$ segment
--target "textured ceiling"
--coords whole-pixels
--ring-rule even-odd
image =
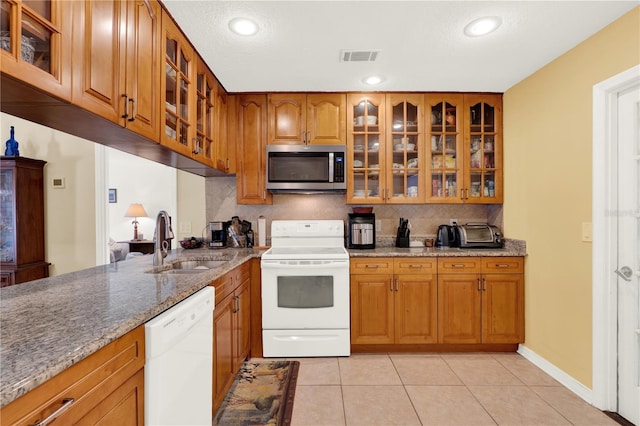
[[[640,4],[639,0],[631,1],[253,1],[213,1],[163,0],[165,6],[224,86],[229,92],[280,91],[476,91],[503,92]],[[470,38],[463,34],[464,26],[477,17],[499,15],[504,23],[497,31],[484,37]],[[238,36],[228,31],[228,22],[235,17],[249,17],[261,27],[259,33],[249,37]],[[376,49],[381,51],[376,62],[339,62],[342,49]],[[361,79],[373,73],[383,75],[386,81],[376,86],[365,85]]]

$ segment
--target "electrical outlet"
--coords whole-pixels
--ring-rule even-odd
[[[451,226],[457,225],[457,219],[450,219],[449,221]]]
[[[382,223],[381,220],[375,220],[375,228],[376,232],[381,232]]]
[[[583,222],[582,225],[582,241],[585,242],[592,242],[592,223],[590,222]]]
[[[191,222],[180,222],[179,227],[179,233],[182,234],[187,234],[191,233]]]

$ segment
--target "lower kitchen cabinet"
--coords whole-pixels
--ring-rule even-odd
[[[423,258],[351,258],[351,345],[382,344],[417,344],[436,343],[436,322],[437,316],[436,287],[436,260]]]
[[[250,263],[245,263],[212,283],[216,290],[216,303],[214,312],[213,383],[213,415],[217,411],[242,364],[249,354],[250,350],[250,303],[251,267]]]
[[[4,407],[0,412],[0,425],[24,425],[39,424],[54,413],[58,412],[55,424],[84,424],[89,425],[104,424],[140,426],[144,425],[144,371],[145,355],[144,324],[135,329],[81,361]]]
[[[446,344],[516,344],[524,341],[524,262],[522,257],[475,257],[471,258],[438,258],[438,342]]]

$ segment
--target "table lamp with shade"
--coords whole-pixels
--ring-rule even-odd
[[[137,217],[148,217],[147,213],[142,205],[138,203],[134,203],[129,206],[124,216],[127,217],[132,217],[135,219],[131,222],[134,226],[134,233],[133,240],[137,241],[139,240],[138,231],[138,223]]]

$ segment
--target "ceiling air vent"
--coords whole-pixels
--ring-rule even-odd
[[[380,51],[378,50],[341,50],[341,62],[374,62],[376,59]]]

